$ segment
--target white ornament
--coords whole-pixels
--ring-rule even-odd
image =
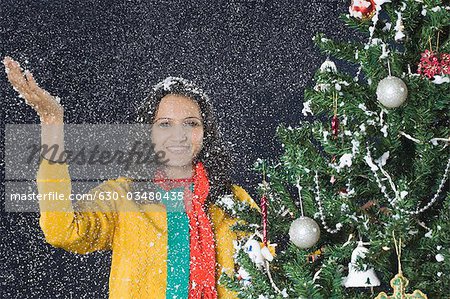
[[[292,222],[289,231],[290,239],[294,244],[300,248],[309,248],[316,244],[320,237],[320,228],[316,222],[312,219],[308,217],[302,216]]]
[[[261,250],[261,254],[265,260],[269,261],[270,263],[273,259],[273,256],[270,251],[268,247],[266,246],[264,246]]]
[[[259,243],[258,241],[254,239],[249,239],[244,246],[245,251],[249,256],[252,261],[253,262],[257,265],[259,266],[263,266],[264,264],[264,257],[261,252],[261,248]]]
[[[400,106],[404,103],[406,99],[408,94],[408,90],[406,85],[400,78],[393,76],[389,76],[379,81],[376,92],[378,101],[386,107],[389,108],[395,108]]]
[[[334,62],[327,58],[322,64],[320,67],[320,71],[321,73],[328,72],[336,73],[337,72],[337,68]]]
[[[358,246],[353,250],[352,254],[351,261],[348,265],[349,271],[349,275],[343,280],[343,284],[346,288],[357,287],[368,287],[379,286],[380,282],[373,268],[367,268],[367,265],[363,264],[365,270],[359,272],[357,265],[357,260],[365,258],[366,254],[369,250],[363,246],[363,242],[358,242]]]
[[[257,266],[259,268],[262,266],[264,266],[265,260],[271,262],[274,258],[270,251],[268,247],[266,246],[261,247],[260,243],[256,240],[252,238],[245,243],[244,247],[244,251],[248,254],[250,258]],[[278,244],[272,244],[269,246],[275,246]]]

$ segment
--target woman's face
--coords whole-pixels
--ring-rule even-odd
[[[168,160],[166,166],[179,167],[191,165],[194,158],[198,155],[202,148],[204,132],[203,123],[199,106],[196,102],[185,96],[172,94],[168,94],[161,100],[152,128],[152,141],[155,145],[155,152],[161,151],[165,152],[164,160]]]

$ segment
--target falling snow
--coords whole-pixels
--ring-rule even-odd
[[[215,2],[190,1],[181,5],[176,1],[108,1],[92,0],[81,6],[77,1],[47,1],[44,5],[32,0],[2,1],[2,15],[9,16],[1,21],[2,47],[2,58],[7,55],[20,62],[22,68],[30,70],[39,85],[53,95],[64,108],[65,123],[132,123],[136,117],[136,110],[156,83],[169,76],[186,78],[198,83],[211,100],[227,147],[233,158],[232,172],[233,180],[252,192],[260,178],[250,167],[257,157],[271,158],[281,153],[281,146],[274,136],[276,125],[283,122],[296,127],[303,114],[303,91],[325,58],[313,45],[312,37],[315,33],[324,32],[331,38],[354,37],[337,17],[348,9],[341,1],[313,1],[304,6],[294,2],[239,1]],[[0,245],[0,263],[2,267],[2,292],[9,298],[108,298],[108,282],[112,252],[96,252],[85,255],[69,253],[47,244],[40,228],[38,213],[2,213],[1,229],[3,241]],[[40,123],[38,117],[6,80],[6,72],[2,72],[3,110],[2,126],[13,123],[26,124]],[[166,81],[163,86],[170,89],[171,81]],[[156,241],[144,245],[153,248]]]

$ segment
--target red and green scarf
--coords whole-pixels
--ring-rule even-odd
[[[190,235],[190,268],[189,291],[188,299],[217,299],[217,292],[215,282],[215,266],[216,262],[215,255],[215,246],[214,235],[211,223],[206,211],[205,203],[209,192],[209,183],[206,170],[202,162],[198,161],[194,167],[194,174],[192,180],[181,179],[179,180],[167,179],[163,171],[157,171],[154,181],[166,190],[182,186],[186,187],[184,192],[185,208],[189,219]],[[193,179],[194,185],[194,192],[192,193],[188,187]]]

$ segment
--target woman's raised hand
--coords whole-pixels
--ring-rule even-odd
[[[7,56],[3,59],[8,79],[18,93],[24,98],[26,103],[32,107],[38,114],[42,123],[49,124],[63,124],[63,108],[58,98],[53,96],[45,90],[39,87],[33,77],[33,76],[28,70],[22,71],[18,62]]]

